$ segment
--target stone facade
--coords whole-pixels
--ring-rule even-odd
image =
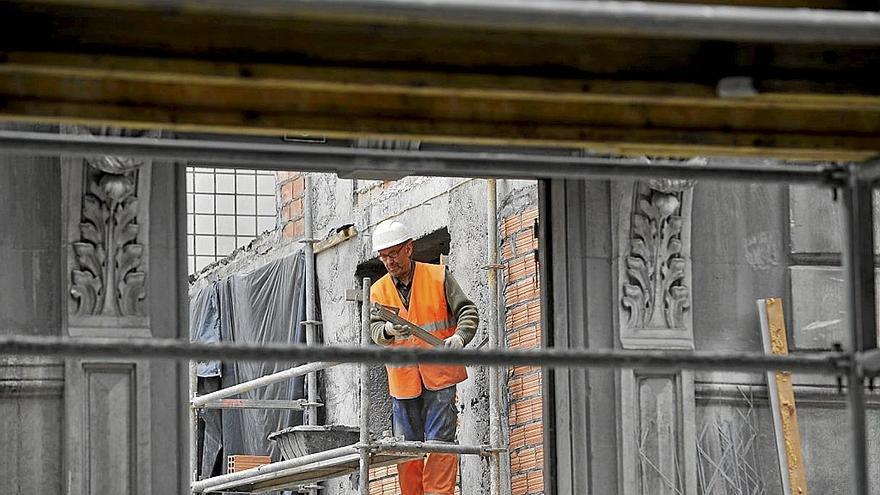
[[[110,157],[80,158],[0,156],[0,209],[4,214],[0,251],[4,264],[0,310],[4,320],[1,333],[58,336],[74,339],[100,337],[135,338],[178,338],[188,308],[181,296],[185,287],[185,244],[180,241],[183,211],[174,208],[183,195],[182,169],[173,164]],[[187,486],[186,447],[177,440],[185,437],[186,366],[156,364],[145,359],[13,357],[0,357],[0,413],[5,418],[0,433],[4,461],[0,463],[0,478],[13,493],[128,494],[178,493]],[[43,132],[59,132],[127,134],[115,129],[49,128]]]

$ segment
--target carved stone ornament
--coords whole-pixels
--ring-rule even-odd
[[[145,316],[146,278],[144,263],[145,246],[141,238],[141,225],[139,221],[139,192],[140,168],[146,163],[141,160],[108,156],[86,158],[82,170],[82,193],[77,236],[72,245],[74,263],[71,272],[72,282],[70,293],[76,304],[72,313],[79,317],[88,316],[123,317]],[[101,130],[104,135],[114,134],[119,135],[117,131]],[[77,128],[78,133],[86,132],[81,128]]]
[[[655,347],[645,343],[644,339],[657,339],[656,348],[692,347],[689,243],[690,239],[690,199],[693,181],[668,179],[638,181],[634,186],[627,230],[623,231],[621,270],[621,336],[626,347],[628,338],[633,347]]]

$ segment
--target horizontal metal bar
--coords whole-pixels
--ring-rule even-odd
[[[246,392],[272,384],[292,379],[292,378],[302,376],[312,372],[319,371],[340,364],[331,362],[314,362],[314,360],[292,359],[290,361],[305,361],[309,363],[244,382],[200,396],[194,397],[190,404],[194,406],[201,406],[213,401],[219,400]],[[266,361],[279,360],[289,360],[282,358],[280,359],[266,359]]]
[[[259,475],[274,473],[288,469],[303,466],[312,463],[332,459],[357,452],[355,446],[351,445],[304,456],[288,460],[267,464],[254,468],[219,476],[209,478],[199,481],[193,483],[191,487],[192,491],[198,493],[209,491],[228,483],[239,481]]]
[[[404,454],[415,453],[447,453],[467,455],[475,455],[488,456],[493,454],[488,445],[484,446],[463,445],[443,443],[410,441],[391,441],[381,440],[369,446],[374,450],[384,453],[400,453]]]
[[[200,406],[193,406],[208,409],[279,409],[302,410],[306,401],[304,400],[273,400],[267,399],[263,400],[249,399],[223,399],[204,403]]]
[[[137,7],[151,6],[169,11],[211,12],[221,15],[265,15],[293,17],[313,17],[325,20],[386,22],[396,24],[436,24],[470,28],[539,30],[568,33],[607,34],[627,36],[748,41],[877,44],[880,40],[880,17],[874,12],[856,12],[821,9],[752,7],[623,1],[567,0],[325,0],[250,0],[246,3],[223,0],[152,0],[117,0],[115,7],[127,4]],[[96,2],[79,0],[88,5]]]
[[[875,159],[866,163],[860,164],[854,168],[856,174],[860,181],[873,182],[880,180],[880,159]]]
[[[117,155],[181,161],[185,164],[194,161],[218,167],[243,167],[251,169],[293,170],[336,173],[341,171],[366,170],[381,172],[404,172],[411,175],[476,177],[617,179],[649,178],[694,179],[758,182],[808,183],[839,186],[844,168],[829,164],[753,164],[728,161],[702,164],[682,161],[556,156],[516,153],[387,150],[335,147],[319,145],[252,143],[203,140],[182,140],[100,136],[64,135],[32,132],[0,131],[0,152],[40,156],[72,155],[77,156]]]
[[[0,335],[0,354],[84,357],[113,357],[141,359],[153,358],[242,361],[287,361],[310,362],[326,367],[322,361],[357,363],[411,364],[416,362],[435,363],[455,363],[475,366],[486,365],[568,367],[647,368],[710,370],[764,371],[777,369],[818,374],[836,374],[849,370],[851,360],[847,354],[836,352],[776,356],[757,353],[702,351],[658,351],[602,349],[543,349],[525,350],[491,349],[480,350],[468,349],[334,346],[309,346],[285,344],[195,343],[172,339],[70,339],[58,337],[40,337],[20,335]],[[211,401],[218,398],[208,394],[195,398],[194,405],[209,396]],[[297,372],[306,369],[300,365]]]

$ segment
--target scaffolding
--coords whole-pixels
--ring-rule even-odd
[[[88,357],[256,360],[297,360],[320,366],[343,362],[405,364],[420,362],[501,366],[536,365],[547,367],[575,367],[697,369],[768,371],[778,369],[845,376],[851,435],[853,494],[869,494],[866,422],[865,380],[880,373],[880,353],[877,349],[872,197],[873,188],[880,175],[880,163],[756,166],[733,164],[696,166],[679,162],[643,163],[587,157],[545,157],[525,154],[431,153],[290,146],[283,150],[257,145],[131,139],[107,137],[83,139],[76,136],[52,136],[4,131],[0,133],[0,150],[32,154],[117,155],[141,156],[154,154],[166,158],[220,157],[231,145],[237,153],[220,161],[227,163],[247,161],[266,168],[327,170],[333,169],[425,170],[427,175],[492,175],[508,177],[565,178],[677,177],[758,182],[814,183],[840,191],[844,233],[843,243],[849,341],[843,352],[811,352],[793,356],[775,356],[746,352],[666,351],[549,348],[526,351],[491,349],[381,349],[356,346],[316,347],[297,345],[199,344],[176,339],[152,339],[135,342],[120,338],[70,340],[57,337],[0,336],[0,354]],[[388,453],[425,452],[438,446],[360,442],[340,449],[277,463],[261,471],[269,482],[313,462],[341,462],[343,453],[356,456],[362,468],[364,453]],[[491,455],[495,451],[481,447],[456,446],[465,454]],[[203,481],[193,484],[192,489],[214,489]],[[231,476],[244,476],[246,471]]]
[[[190,466],[192,474],[191,493],[228,492],[250,492],[257,493],[275,490],[297,488],[311,492],[316,491],[312,483],[358,471],[359,475],[359,495],[369,495],[369,471],[371,467],[379,467],[410,461],[429,453],[450,453],[491,457],[493,465],[500,466],[498,458],[508,450],[499,443],[500,434],[494,433],[489,436],[494,440],[491,444],[477,446],[426,442],[404,441],[393,438],[371,439],[369,429],[369,420],[371,404],[368,385],[369,367],[365,362],[359,365],[360,381],[359,443],[268,464],[238,472],[198,480],[197,438],[199,410],[210,407],[222,409],[245,407],[227,399],[244,392],[305,375],[310,377],[307,402],[297,401],[272,401],[252,400],[248,406],[264,408],[283,407],[298,409],[317,404],[317,387],[311,384],[316,372],[343,364],[338,362],[318,362],[302,365],[199,396],[196,391],[195,361],[190,364]],[[360,334],[362,347],[370,346],[370,316],[369,291],[371,280],[365,277],[362,282],[362,292],[355,302],[361,302]],[[498,493],[500,477],[492,480],[492,493]],[[494,406],[489,413],[500,415],[500,407]],[[496,383],[489,394],[498,393]],[[500,423],[500,418],[494,418],[493,425]],[[309,420],[308,425],[317,425],[316,421]]]
[[[369,364],[359,364],[360,386],[359,443],[200,480],[198,474],[198,430],[199,414],[202,409],[282,408],[306,411],[303,424],[317,426],[317,408],[322,406],[318,399],[317,372],[342,364],[338,362],[316,362],[295,367],[199,396],[197,390],[196,362],[191,360],[189,368],[190,465],[192,493],[221,492],[263,492],[296,487],[299,491],[314,495],[317,491],[316,482],[358,471],[359,495],[369,495],[369,468],[411,461],[429,453],[449,453],[490,457],[490,494],[502,495],[503,455],[508,449],[502,445],[501,425],[505,423],[501,401],[501,368],[493,367],[489,371],[489,445],[474,446],[428,442],[402,441],[394,438],[370,439],[369,414],[371,407],[368,384]],[[487,224],[488,258],[487,263],[489,295],[488,340],[490,349],[499,348],[501,327],[498,321],[498,270],[504,267],[498,264],[497,232],[498,228],[496,182],[490,178],[487,182]],[[313,235],[310,177],[305,178],[303,248],[305,256],[305,320],[300,323],[306,328],[306,346],[316,346],[316,328],[323,323],[315,317],[315,286],[314,243],[318,241]],[[231,399],[234,395],[306,375],[306,398],[292,401]],[[353,298],[355,303],[360,302],[360,345],[365,348],[371,345],[370,328],[371,315],[370,292],[371,278],[363,278],[360,297]],[[435,346],[443,342],[423,330],[425,340]]]

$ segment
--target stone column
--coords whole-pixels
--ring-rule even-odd
[[[646,180],[617,185],[618,216],[618,319],[619,345],[624,349],[694,349],[690,291],[692,284],[690,249],[691,211],[693,183],[679,180]],[[694,425],[695,415],[693,373],[657,370],[624,369],[620,372],[619,404],[623,494],[662,495],[696,494],[696,457]]]

